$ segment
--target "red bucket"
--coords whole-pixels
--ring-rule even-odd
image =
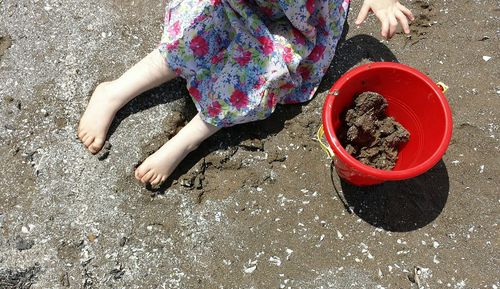
[[[415,69],[398,63],[386,62],[378,62],[362,65],[351,70],[342,76],[332,87],[327,96],[323,109],[322,121],[326,137],[335,155],[334,160],[336,170],[340,177],[353,184],[360,186],[377,184],[387,181],[408,179],[419,175],[429,170],[441,159],[449,144],[452,132],[452,114],[442,88],[436,84],[427,76]],[[363,164],[350,155],[342,146],[336,134],[336,130],[341,126],[340,118],[343,111],[352,104],[353,96],[367,91],[377,92],[385,97],[388,103],[387,114],[403,125],[410,133],[410,140],[400,149],[396,166],[391,170],[382,170]]]

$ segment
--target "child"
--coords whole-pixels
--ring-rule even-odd
[[[186,78],[188,90],[198,110],[198,114],[176,135],[142,163],[135,171],[135,177],[143,183],[157,185],[165,181],[181,161],[203,141],[221,128],[268,117],[274,110],[277,103],[295,103],[309,101],[314,94],[333,57],[336,45],[341,35],[348,8],[349,0],[171,0],[166,11],[164,32],[160,46],[116,80],[100,84],[93,93],[87,108],[79,123],[78,136],[91,153],[95,154],[102,149],[110,125],[117,111],[136,96],[178,76]],[[355,24],[361,24],[371,10],[382,23],[381,35],[389,40],[394,34],[399,21],[405,32],[409,33],[408,20],[414,20],[411,12],[396,0],[365,0]]]

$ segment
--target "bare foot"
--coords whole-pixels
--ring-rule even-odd
[[[135,174],[136,179],[145,184],[149,183],[154,186],[163,183],[179,164],[195,147],[187,145],[180,139],[175,137],[163,145],[160,149],[150,156],[136,169]]]
[[[95,154],[101,150],[105,142],[107,133],[111,123],[116,113],[123,105],[126,100],[119,96],[119,91],[115,87],[114,82],[105,82],[98,85],[94,92],[84,113],[80,120],[78,131],[78,136],[91,153]]]
[[[155,49],[116,80],[100,84],[93,93],[86,110],[81,118],[78,130],[78,136],[93,155],[100,151],[104,144],[109,127],[117,111],[125,104],[138,95],[165,82],[174,78],[176,74],[168,68],[163,57],[160,53],[158,49]]]
[[[216,127],[203,121],[199,113],[170,140],[165,144],[156,152],[145,160],[135,171],[135,177],[143,183],[149,183],[152,185],[157,185],[164,182],[175,169],[178,165],[190,152],[194,150],[207,138],[218,131],[221,127]]]

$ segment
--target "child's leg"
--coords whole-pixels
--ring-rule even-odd
[[[159,51],[156,49],[127,71],[119,78],[113,81],[102,83],[96,88],[80,121],[78,129],[78,136],[89,150],[91,152],[95,154],[101,149],[105,141],[109,127],[117,111],[132,99],[143,92],[158,86],[167,81],[176,77],[175,73],[169,69]]]
[[[166,143],[157,151],[146,159],[135,171],[135,177],[143,183],[150,183],[154,185],[164,182],[177,166],[187,155],[189,153],[198,147],[200,143],[219,130],[219,128],[209,124],[202,120],[198,113],[186,126],[179,131],[179,133]]]

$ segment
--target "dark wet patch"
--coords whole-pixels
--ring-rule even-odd
[[[6,52],[12,45],[12,38],[8,35],[4,35],[6,36],[0,36],[0,59],[3,57]]]
[[[37,279],[37,276],[42,268],[38,265],[22,270],[23,269],[0,269],[0,288],[5,289],[28,289],[32,287],[35,283]]]
[[[34,244],[34,241],[23,238],[19,236],[16,239],[15,248],[20,251],[28,250],[32,248]]]
[[[99,152],[96,155],[97,158],[102,161],[103,160],[104,160],[108,157],[112,146],[110,142],[106,140],[103,146]]]

